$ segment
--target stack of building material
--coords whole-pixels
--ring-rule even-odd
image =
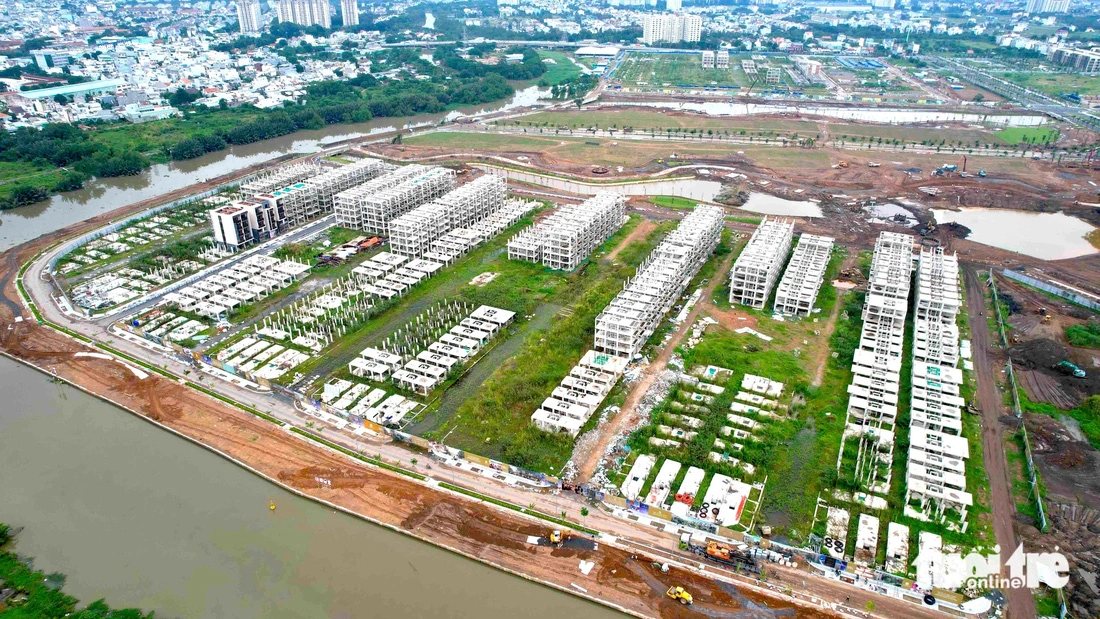
[[[790,261],[778,285],[774,307],[775,313],[796,316],[806,316],[810,314],[821,286],[834,240],[833,238],[802,233]]]
[[[731,273],[730,304],[740,303],[756,309],[763,309],[789,253],[794,224],[785,220],[770,220],[766,217],[754,232],[746,246],[735,262]]]
[[[550,269],[572,271],[600,244],[620,228],[624,221],[625,196],[610,192],[602,192],[580,204],[563,206],[547,219],[522,231],[508,242],[509,258],[542,263]]]
[[[596,319],[594,348],[598,351],[630,359],[637,354],[720,241],[724,212],[719,206],[700,205],[680,223],[676,230],[663,240],[639,268],[636,274]]]

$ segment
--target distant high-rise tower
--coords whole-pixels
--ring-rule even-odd
[[[250,34],[262,32],[262,27],[261,12],[259,0],[237,0],[237,10],[240,29],[242,34]]]
[[[358,4],[357,0],[341,0],[341,14],[344,26],[355,26],[359,24],[359,17]]]
[[[698,42],[701,37],[702,18],[698,15],[662,14],[647,14],[643,22],[643,41],[647,46],[659,42],[677,43],[682,42]]]
[[[666,7],[668,11],[679,11],[682,7],[682,0],[666,0]]]
[[[319,25],[326,29],[331,27],[330,6],[328,0],[279,0],[276,9],[279,21],[293,23],[306,27],[314,25]]]

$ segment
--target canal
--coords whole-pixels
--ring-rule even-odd
[[[36,569],[68,574],[65,590],[86,603],[104,596],[114,606],[135,606],[154,611],[158,617],[395,617],[502,618],[615,617],[616,612],[529,582],[292,495],[220,457],[121,410],[12,361],[0,357],[0,388],[7,399],[0,411],[0,521],[26,527],[14,544],[18,553],[34,557]]]

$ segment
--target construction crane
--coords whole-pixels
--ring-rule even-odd
[[[666,591],[666,595],[671,599],[678,601],[683,605],[691,605],[693,602],[693,596],[681,586],[672,586]]]

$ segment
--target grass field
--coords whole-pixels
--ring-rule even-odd
[[[539,50],[539,56],[543,59],[546,70],[539,82],[548,86],[554,86],[571,80],[581,75],[581,70],[577,65],[573,63],[569,56],[562,52],[549,50]],[[553,63],[545,63],[546,59],[553,60]]]
[[[702,69],[702,56],[701,52],[688,54],[649,54],[631,53],[622,62],[612,77],[627,86],[672,87],[684,86],[699,87],[710,86],[746,88],[753,84],[753,80],[741,69],[740,62],[743,56],[731,55],[729,69]],[[763,70],[755,86],[763,88]]]
[[[1037,128],[1006,128],[994,134],[1008,144],[1019,144],[1023,142],[1037,143],[1052,142],[1056,141],[1060,134],[1057,129]]]
[[[1075,93],[1082,95],[1091,95],[1100,94],[1100,80],[1090,76],[1063,73],[1021,72],[1010,72],[1002,75],[1005,79],[1055,97],[1062,94]]]

